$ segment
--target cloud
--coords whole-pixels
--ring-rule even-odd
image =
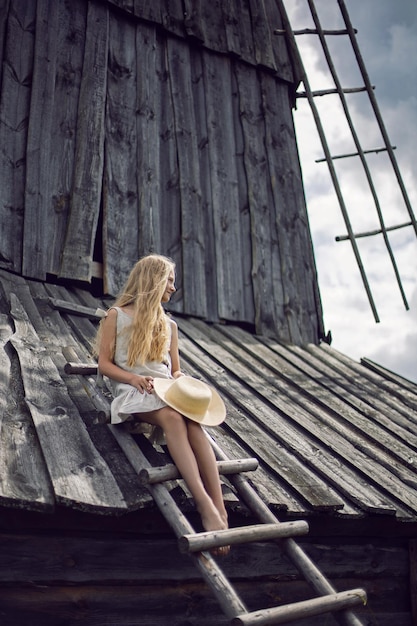
[[[365,356],[417,382],[416,352],[417,344],[417,236],[413,228],[409,227],[389,232],[389,238],[410,310],[406,311],[387,248],[381,235],[357,239],[357,244],[381,321],[376,325],[350,242],[335,242],[335,237],[347,233],[326,163],[314,163],[324,155],[307,101],[299,98],[297,110],[294,115],[323,306],[326,329],[332,331],[334,347],[356,359]],[[404,0],[397,4],[389,0],[379,0],[369,11],[369,4],[359,0],[346,0],[351,22],[358,31],[357,40],[372,84],[376,86],[375,95],[390,141],[397,148],[394,152],[411,206],[417,206],[417,183],[415,169],[417,157],[417,6],[414,0]],[[374,200],[359,158],[333,160],[354,233],[379,229],[380,223]],[[389,227],[410,222],[410,216],[387,152],[366,155],[366,159],[376,190],[385,225]],[[331,95],[315,99],[333,156],[357,151],[343,113],[338,96]],[[380,130],[366,94],[347,94],[346,99],[362,148],[366,150],[382,147],[383,143]],[[317,90],[335,87],[315,36],[301,36],[297,38],[312,89]],[[343,87],[357,87],[363,84],[353,53],[347,45],[348,37],[326,37]],[[293,29],[312,28],[313,24],[306,0],[285,2]],[[338,6],[325,0],[316,0],[316,6],[323,28],[343,28]]]

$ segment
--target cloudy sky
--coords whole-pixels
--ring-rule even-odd
[[[409,310],[405,308],[391,260],[381,235],[357,239],[358,247],[380,321],[376,323],[350,242],[346,241],[336,242],[334,237],[345,235],[347,231],[326,163],[315,163],[324,155],[308,102],[300,97],[295,115],[296,128],[323,306],[326,331],[331,330],[333,339],[332,346],[355,359],[367,357],[417,383],[417,235],[411,226],[389,232],[389,241],[395,257]],[[345,0],[352,24],[357,31],[357,40],[376,98],[401,174],[415,217],[417,210],[417,0]],[[358,157],[334,160],[338,178],[354,232],[368,232],[379,228],[378,213]],[[386,227],[409,223],[410,218],[387,152],[366,155]],[[357,151],[337,94],[315,98],[332,156]],[[384,145],[368,96],[365,92],[346,95],[350,113],[363,150],[373,150]],[[299,35],[297,39],[312,91],[335,87],[316,36]],[[348,37],[326,37],[343,88],[362,87],[363,83]],[[314,0],[323,29],[339,29],[344,27],[337,0]],[[307,0],[284,0],[293,29],[314,28]]]

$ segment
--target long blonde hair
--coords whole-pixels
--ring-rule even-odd
[[[175,263],[169,258],[161,255],[151,254],[140,259],[132,269],[124,287],[113,305],[121,307],[134,304],[133,322],[130,328],[131,333],[128,346],[127,364],[131,367],[138,363],[142,364],[149,360],[163,362],[169,346],[170,336],[169,321],[160,301],[165,291],[170,272],[175,270]]]

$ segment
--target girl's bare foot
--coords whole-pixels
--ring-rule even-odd
[[[228,528],[226,511],[224,514],[220,513],[210,499],[209,502],[202,506],[197,507],[201,516],[203,526],[206,531],[224,530]],[[215,548],[211,551],[213,555],[222,556],[226,556],[230,550],[230,546],[219,546],[221,547]]]
[[[211,501],[212,500],[208,500],[204,505],[197,506],[198,511],[199,511],[204,529],[207,531],[223,530],[227,527],[217,509]]]

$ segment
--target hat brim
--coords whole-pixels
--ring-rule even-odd
[[[212,397],[208,408],[203,417],[193,414],[185,412],[177,405],[171,401],[167,401],[165,396],[167,391],[175,381],[175,379],[158,378],[153,379],[154,390],[161,400],[169,406],[173,408],[189,419],[191,420],[207,426],[216,426],[220,424],[225,420],[226,414],[226,409],[223,400],[215,389],[210,386]]]

